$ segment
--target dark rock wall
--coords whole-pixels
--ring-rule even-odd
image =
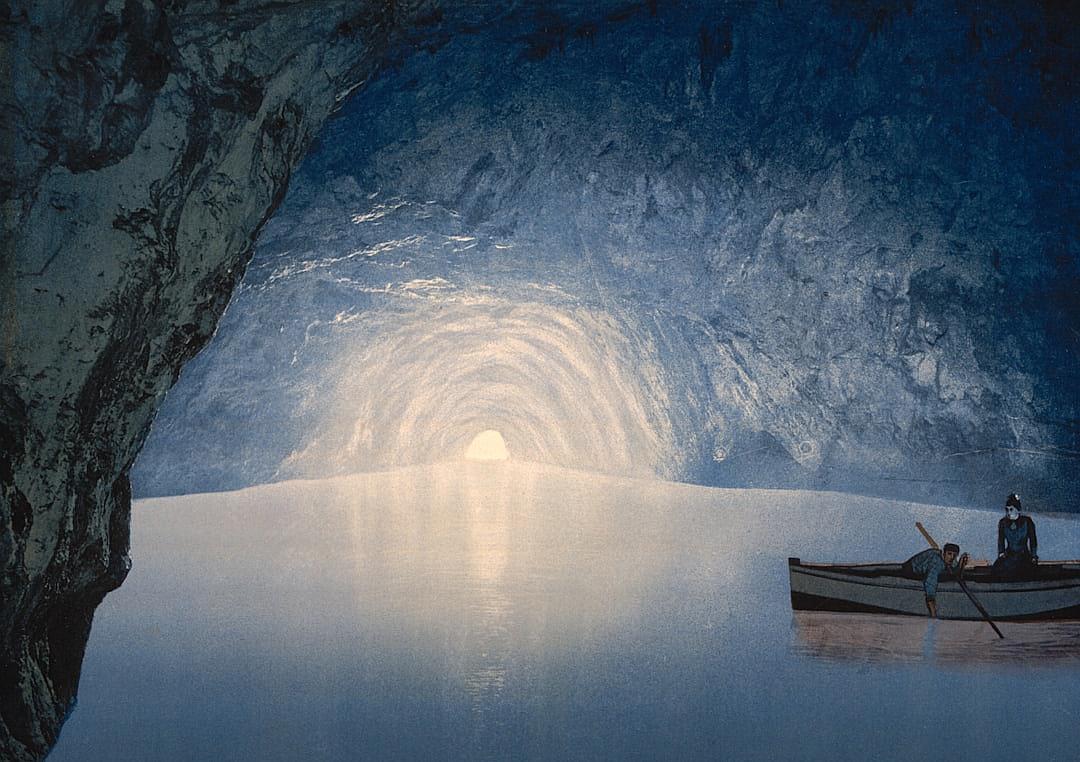
[[[6,759],[38,758],[52,744],[73,698],[92,612],[104,593],[121,583],[128,569],[129,470],[158,405],[184,363],[207,342],[251,253],[253,237],[283,195],[290,173],[323,120],[348,93],[438,20],[427,2],[126,2],[11,2],[0,8],[0,47],[3,51],[2,134],[2,374],[0,378],[0,575],[0,756]]]

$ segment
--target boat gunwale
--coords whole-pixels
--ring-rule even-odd
[[[1080,587],[1080,572],[1076,577],[1066,580],[1059,579],[1037,580],[978,580],[966,579],[965,582],[976,587],[980,594],[1009,594],[1014,595],[1038,592],[1075,589]],[[868,587],[891,589],[916,589],[922,586],[922,580],[898,574],[884,574],[876,578],[840,572],[831,572],[826,569],[807,569],[793,564],[790,568],[791,573],[800,573],[806,576],[843,582]],[[939,583],[939,589],[960,590],[958,579],[942,578]],[[893,580],[908,584],[883,584],[882,579]]]
[[[795,557],[788,558],[789,566],[793,566],[817,568],[853,568],[851,569],[890,566],[900,566],[903,562],[892,561],[876,562],[866,562],[850,564],[818,562],[808,562]],[[1052,560],[1046,561],[1040,560],[1037,566],[1041,568],[1066,567],[1077,567],[1076,571],[1080,572],[1080,560]],[[970,564],[964,568],[984,568],[991,565],[987,560],[974,565]]]

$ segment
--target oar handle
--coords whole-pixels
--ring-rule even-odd
[[[924,537],[932,549],[940,549],[938,544],[921,523],[922,522],[915,522],[916,527]]]

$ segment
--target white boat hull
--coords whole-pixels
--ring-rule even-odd
[[[897,565],[859,565],[847,566],[802,563],[797,559],[789,559],[792,606],[797,610],[818,610],[897,614],[927,616],[923,583],[919,580],[905,577]],[[1080,571],[1061,566],[1042,570],[1046,578],[1007,582],[990,580],[985,572],[978,578],[965,579],[965,585],[994,620],[1080,619]],[[984,618],[956,580],[941,579],[936,596],[938,617],[943,619],[978,620]]]

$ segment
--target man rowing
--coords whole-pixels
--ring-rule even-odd
[[[919,553],[904,562],[903,569],[905,573],[923,580],[926,606],[931,617],[937,618],[936,595],[939,579],[943,575],[950,576],[964,567],[968,560],[968,554],[959,555],[959,546],[953,543],[946,543],[941,550],[930,548]]]

